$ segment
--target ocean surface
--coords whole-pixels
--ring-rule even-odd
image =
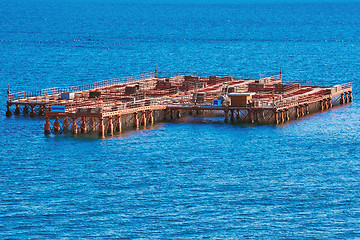
[[[360,3],[254,4],[122,4],[115,0],[69,1],[1,0],[0,5],[0,196],[0,239],[203,239],[360,239],[360,122],[359,88],[360,78]],[[252,73],[279,72],[281,66],[285,80],[307,80],[313,82],[353,82],[354,98],[353,103],[282,125],[258,125],[224,124],[222,120],[185,123],[164,123],[148,129],[131,132],[105,140],[65,135],[43,136],[44,119],[24,117],[5,118],[7,84],[12,92],[89,83],[106,79],[154,71],[156,65],[161,72]]]

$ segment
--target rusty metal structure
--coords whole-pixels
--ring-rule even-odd
[[[311,86],[311,84],[300,85],[299,82],[287,83],[283,82],[282,74],[254,74],[250,75],[238,74],[227,75],[223,74],[205,74],[173,73],[169,74],[158,73],[156,69],[154,73],[146,73],[136,76],[117,78],[78,86],[60,87],[25,92],[11,93],[8,89],[6,116],[18,115],[45,116],[44,134],[57,133],[88,134],[93,132],[97,133],[102,137],[126,130],[154,124],[154,122],[165,121],[183,116],[202,113],[213,114],[222,114],[226,122],[232,122],[270,124],[278,124],[297,119],[304,115],[323,111],[333,106],[352,102],[352,83],[334,84],[327,86]]]

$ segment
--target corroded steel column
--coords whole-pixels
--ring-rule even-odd
[[[279,124],[278,111],[276,110],[274,110],[274,117],[275,121],[274,121],[276,125]]]
[[[112,135],[113,135],[114,130],[113,121],[113,117],[111,116],[109,116],[109,123],[107,132]]]
[[[87,131],[87,124],[86,117],[82,117],[80,128],[81,133],[85,134]]]
[[[141,122],[141,123],[145,128],[147,124],[146,117],[146,111],[142,111]]]
[[[59,118],[57,115],[55,118],[55,121],[53,127],[55,132],[59,132],[60,131],[60,127]]]
[[[104,124],[104,120],[101,116],[99,119],[98,131],[98,135],[102,137],[103,138],[105,137]]]
[[[89,127],[88,131],[93,132],[97,130],[95,129],[96,125],[95,117],[90,117],[89,122]]]
[[[332,99],[330,97],[328,100],[328,104],[329,108],[332,108]]]
[[[164,114],[163,121],[167,121],[167,119],[168,109],[164,109],[163,112]]]
[[[285,112],[286,113],[285,116],[285,120],[288,121],[290,120],[289,115],[289,109],[286,109]]]
[[[77,124],[76,117],[75,117],[73,118],[72,119],[72,132],[73,134],[77,134]]]
[[[12,115],[10,106],[12,105],[7,105],[7,109],[6,114],[7,117],[11,117]]]
[[[173,119],[174,118],[173,113],[174,115],[174,110],[172,108],[170,111],[170,119]]]
[[[230,120],[232,123],[236,121],[235,120],[234,110],[230,110]]]
[[[150,110],[149,113],[149,122],[152,126],[154,123],[154,121],[153,110]]]
[[[39,105],[39,110],[38,114],[39,116],[43,116],[44,114],[44,106],[43,105]]]
[[[225,117],[224,121],[225,123],[229,123],[229,109],[227,108],[225,108],[224,113]]]
[[[261,120],[260,115],[260,110],[257,110],[256,113],[257,120],[256,118],[256,120],[259,124],[261,122],[260,118]],[[262,109],[261,111],[263,111]]]
[[[350,104],[353,100],[352,91],[349,91],[348,94]]]
[[[49,135],[51,131],[51,126],[50,125],[49,118],[46,118],[46,123],[44,125],[44,131],[45,135]]]
[[[19,104],[16,104],[16,108],[14,112],[15,115],[20,115],[21,111],[20,112]]]
[[[118,115],[117,119],[116,130],[117,131],[121,133],[122,129],[122,128],[121,124],[122,126],[121,119],[121,115]]]
[[[138,112],[134,113],[134,126],[137,130],[139,128],[139,124],[138,113],[136,113]]]
[[[254,123],[253,113],[252,109],[248,109],[248,113],[250,118],[250,122],[253,123]]]
[[[25,104],[23,110],[23,114],[28,114],[29,113],[27,104]]]
[[[324,109],[324,102],[323,104],[324,100],[320,100],[320,110],[323,111]]]
[[[65,117],[63,123],[63,130],[64,132],[68,132],[69,128],[69,124],[68,117]]]
[[[296,118],[299,118],[299,106],[296,106],[295,109],[295,114]]]
[[[305,106],[306,114],[309,114],[309,104],[306,104]]]
[[[349,99],[348,96],[348,92],[343,93],[345,94],[345,101],[344,99],[345,103],[348,103]]]

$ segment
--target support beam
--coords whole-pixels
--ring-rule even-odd
[[[117,119],[116,130],[116,132],[117,130],[120,134],[122,130],[122,121],[121,123],[122,118],[121,115],[118,115]]]
[[[86,134],[87,130],[87,122],[86,117],[85,117],[80,118],[82,119],[81,121],[80,130],[82,134]]]
[[[20,115],[21,111],[20,112],[19,104],[16,104],[16,107],[14,113],[16,115]]]
[[[280,119],[283,124],[284,122],[284,110],[281,110],[280,113]]]
[[[57,117],[56,115],[54,125],[53,126],[54,132],[59,132],[61,127],[60,124],[58,115]]]
[[[254,120],[253,113],[252,109],[248,109],[248,112],[251,124],[252,123],[254,123]]]
[[[38,114],[39,116],[43,116],[44,114],[44,106],[43,105],[39,105],[39,109]]]
[[[93,132],[97,131],[96,130],[95,127],[96,129],[96,124],[95,117],[90,117],[89,122],[89,127],[88,131]]]
[[[138,113],[136,113],[138,112],[134,113],[133,117],[134,115],[134,126],[137,130],[139,128],[139,124]]]
[[[344,102],[347,103],[348,103],[349,99],[348,96],[348,92],[343,93],[345,94],[345,95],[344,99],[345,98]]]
[[[349,91],[348,94],[349,102],[350,104],[353,100],[352,91]]]
[[[298,120],[299,117],[299,106],[296,106],[295,109],[295,115]]]
[[[110,115],[108,119],[109,121],[107,132],[111,135],[113,135],[114,130],[113,121],[113,117],[111,116]]]
[[[154,123],[153,110],[150,110],[149,113],[149,122],[152,126]]]
[[[164,109],[163,111],[164,117],[163,116],[163,121],[167,121],[168,111],[168,109]]]
[[[98,133],[99,136],[103,138],[105,138],[104,124],[104,120],[101,116],[101,118],[99,118]]]
[[[171,120],[175,117],[173,116],[174,114],[174,110],[172,108],[170,111],[170,118]]]
[[[333,104],[332,103],[332,99],[330,98],[328,98],[328,104],[329,108],[332,108]]]
[[[278,112],[275,108],[274,113],[275,122],[274,122],[277,126],[279,123],[279,119]]]
[[[309,104],[306,104],[305,106],[306,114],[309,114]]]
[[[289,109],[286,109],[285,112],[285,121],[289,121],[290,120],[289,115]]]
[[[260,114],[260,110],[257,110],[256,113],[256,120],[259,124],[261,121]],[[262,109],[261,111],[263,111]]]
[[[227,108],[225,108],[224,113],[224,117],[225,117],[224,121],[225,123],[229,123],[229,109]]]
[[[73,119],[72,117],[72,132],[75,136],[76,135],[78,131],[77,130],[77,120],[75,116]]]
[[[29,112],[27,104],[25,104],[23,110],[23,114],[28,114]]]
[[[46,123],[44,125],[44,131],[45,135],[49,135],[51,131],[51,126],[50,125],[49,118],[46,118]]]
[[[6,114],[7,117],[11,117],[12,116],[11,107],[10,109],[11,105],[7,105],[7,109]]]
[[[141,123],[145,128],[147,124],[146,115],[146,111],[142,111],[141,119]]]
[[[324,109],[324,100],[320,100],[320,110],[323,111]]]
[[[35,117],[35,108],[34,110],[35,106],[34,105],[30,105],[30,110],[31,108],[30,113],[30,117]]]
[[[235,118],[234,111],[233,109],[231,110],[230,111],[230,122],[233,123],[235,122]]]
[[[69,130],[69,124],[70,126],[69,122],[68,117],[65,117],[63,121],[63,132],[68,132]]]

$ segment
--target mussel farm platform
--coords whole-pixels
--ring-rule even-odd
[[[8,91],[6,116],[18,115],[45,116],[44,134],[57,133],[63,133],[82,134],[97,133],[102,137],[126,130],[133,129],[186,116],[200,114],[221,114],[224,118],[224,122],[256,123],[267,124],[278,124],[297,119],[304,115],[323,111],[333,106],[352,102],[352,83],[332,84],[328,86],[312,86],[308,84],[302,85],[297,82],[283,82],[282,74],[274,75],[245,75],[237,74],[233,75],[219,74],[209,75],[201,74],[165,74],[156,72],[146,73],[136,76],[116,78],[85,85],[44,89],[35,91],[12,93]]]

